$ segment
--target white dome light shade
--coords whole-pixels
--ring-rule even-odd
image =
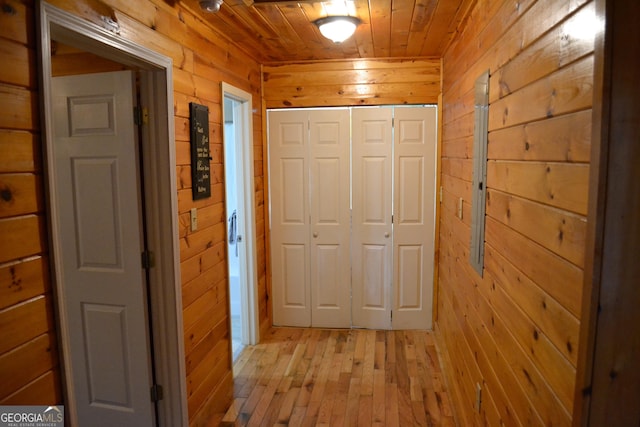
[[[318,26],[318,27],[322,35],[336,43],[340,43],[352,36],[360,22],[358,18],[351,16],[328,16],[330,17],[321,18],[313,22]]]
[[[212,13],[217,13],[220,9],[221,5],[223,4],[223,0],[201,0],[199,2],[201,9],[207,12]]]

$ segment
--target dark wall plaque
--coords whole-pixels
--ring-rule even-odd
[[[207,106],[200,105],[192,102],[190,105],[190,131],[191,153],[192,196],[194,200],[210,197],[211,193],[210,160],[209,127],[208,116],[209,112]]]

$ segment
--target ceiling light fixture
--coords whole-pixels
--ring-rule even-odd
[[[199,0],[199,4],[202,10],[207,11],[205,12],[215,13],[219,11],[222,4],[223,4],[223,0]]]
[[[316,20],[313,22],[319,29],[322,35],[336,43],[340,43],[352,36],[356,29],[356,27],[362,22],[357,17],[351,16],[328,16]]]

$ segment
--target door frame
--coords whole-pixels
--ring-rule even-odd
[[[256,345],[259,341],[259,329],[257,261],[255,207],[254,160],[253,154],[252,95],[247,92],[225,82],[221,82],[222,100],[223,106],[225,97],[239,102],[239,113],[236,117],[240,119],[238,123],[234,121],[236,142],[241,141],[240,145],[234,143],[236,164],[236,188],[242,189],[238,202],[239,211],[243,213],[239,218],[240,229],[244,231],[243,244],[239,246],[240,261],[244,260],[244,268],[240,267],[239,280],[241,289],[242,319],[242,334],[243,344]],[[222,123],[226,122],[226,110],[222,108]],[[227,268],[227,280],[229,277],[228,266]],[[246,338],[248,342],[244,342]]]
[[[54,202],[57,196],[55,192],[54,160],[50,147],[54,142],[51,85],[51,56],[50,45],[53,38],[124,64],[141,69],[141,99],[148,107],[151,120],[142,133],[141,149],[143,161],[144,188],[149,248],[153,249],[156,265],[149,270],[150,290],[150,320],[153,324],[156,382],[164,387],[164,398],[158,402],[158,425],[187,425],[186,376],[182,316],[178,233],[175,137],[173,117],[172,66],[171,59],[120,37],[116,34],[42,1],[37,3],[41,94],[44,180],[47,206],[52,275],[63,376],[64,400],[70,424],[77,425],[76,411],[70,361],[69,328],[62,288],[60,242],[58,230],[59,216]]]
[[[393,324],[392,313],[398,310],[395,299],[399,286],[395,276],[397,266],[396,259],[397,255],[395,235],[398,219],[393,220],[393,216],[398,216],[396,174],[399,170],[396,165],[397,149],[396,136],[398,131],[397,111],[411,108],[425,111],[435,111],[435,117],[431,125],[435,136],[433,147],[429,146],[428,153],[433,155],[433,161],[428,169],[433,171],[433,209],[431,217],[432,221],[426,226],[436,233],[438,220],[437,213],[438,202],[437,198],[438,150],[440,134],[439,123],[440,117],[439,104],[414,104],[410,105],[380,105],[370,106],[316,107],[281,109],[266,109],[268,126],[271,129],[275,127],[275,114],[301,112],[302,116],[295,118],[297,123],[303,122],[304,114],[332,110],[346,109],[350,111],[351,133],[349,143],[350,147],[351,179],[351,213],[352,221],[350,234],[351,244],[350,260],[351,264],[351,328],[367,328],[391,330],[399,328]],[[356,116],[365,111],[382,113],[382,116],[376,116],[376,120],[383,121],[388,125],[389,163],[389,178],[387,183],[391,197],[386,215],[385,224],[388,233],[394,236],[388,244],[390,254],[385,256],[390,267],[384,288],[385,300],[384,319],[361,319],[354,308],[359,301],[356,295],[355,279],[357,272],[354,268],[358,242],[354,242],[356,231],[357,200],[353,192],[357,186],[354,182],[357,174],[357,163],[358,147],[356,126],[359,120]],[[434,275],[428,274],[422,278],[432,283],[428,286],[422,281],[423,294],[430,306],[431,314],[425,317],[425,329],[433,329],[434,317],[437,303],[434,292],[436,284]],[[434,272],[437,268],[437,242],[433,242],[433,255],[426,258],[425,262],[432,263]],[[268,139],[269,153],[269,170],[274,157],[270,129]],[[282,305],[276,306],[277,295],[272,300],[273,318],[278,317],[278,308],[284,311]],[[309,138],[312,120],[308,115],[305,124]],[[314,290],[308,278],[306,292],[311,296]],[[273,199],[269,197],[269,214],[273,210]],[[270,193],[274,181],[270,175],[268,188]],[[296,324],[281,318],[283,324],[290,326]],[[268,253],[272,253],[273,247],[270,241]],[[309,315],[311,319],[307,325],[313,325],[313,316]],[[273,224],[268,228],[273,236]],[[305,218],[311,218],[311,213],[306,213]],[[312,166],[307,166],[305,170],[310,171]],[[302,188],[311,188],[309,183]],[[313,302],[304,304],[313,307]],[[289,315],[285,318],[292,319],[294,315]],[[307,140],[306,144],[310,147],[311,142]],[[295,244],[304,245],[299,240]],[[274,262],[273,255],[269,264]],[[396,318],[396,324],[402,321]],[[308,164],[310,159],[305,158]],[[280,156],[279,151],[275,156]],[[280,290],[276,287],[271,289]]]
[[[640,271],[636,253],[640,245],[640,236],[633,232],[640,222],[640,212],[637,208],[640,152],[637,143],[640,127],[637,120],[640,115],[640,87],[635,83],[640,70],[635,59],[640,49],[635,41],[640,34],[640,28],[636,25],[640,12],[640,6],[636,0],[595,0],[598,26],[595,35],[594,92],[588,212],[578,360],[574,393],[573,426],[608,425],[622,425],[638,418],[640,414],[636,403],[640,390],[637,380],[640,376],[640,365],[635,362],[640,334],[637,324],[638,315],[637,302],[640,295],[637,278]]]

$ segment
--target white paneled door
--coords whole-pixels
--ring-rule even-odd
[[[432,325],[434,243],[435,217],[435,200],[436,108],[431,107],[415,108],[399,108],[394,108],[394,181],[393,268],[392,325],[393,329],[430,329]]]
[[[271,245],[274,324],[293,326],[350,327],[350,286],[349,239],[350,233],[349,188],[350,183],[349,140],[349,111],[345,109],[321,110],[269,111],[269,143],[271,195]]]
[[[269,117],[270,196],[271,200],[271,252],[273,303],[273,321],[275,325],[306,327],[311,326],[311,308],[309,232],[310,217],[309,212],[309,195],[308,164],[309,152],[308,113],[304,111],[271,111]]]
[[[151,360],[149,348],[145,277],[141,262],[143,248],[136,139],[136,133],[133,121],[134,77],[130,71],[89,75],[52,78],[55,140],[52,153],[55,157],[55,179],[50,190],[55,191],[58,217],[53,219],[60,238],[60,248],[56,252],[61,259],[64,294],[60,296],[66,314],[73,381],[68,387],[76,403],[79,425],[112,426],[154,426],[154,405],[149,397],[152,383]]]
[[[392,149],[392,108],[353,108],[352,113],[352,154],[353,158],[352,197],[352,315],[353,326],[376,329],[391,329],[392,243],[392,168],[393,164]]]
[[[347,109],[315,110],[310,116],[310,191],[311,221],[310,225],[311,281],[312,326],[321,327],[343,328],[351,326],[350,282],[350,160],[349,156],[350,126],[350,115]]]

